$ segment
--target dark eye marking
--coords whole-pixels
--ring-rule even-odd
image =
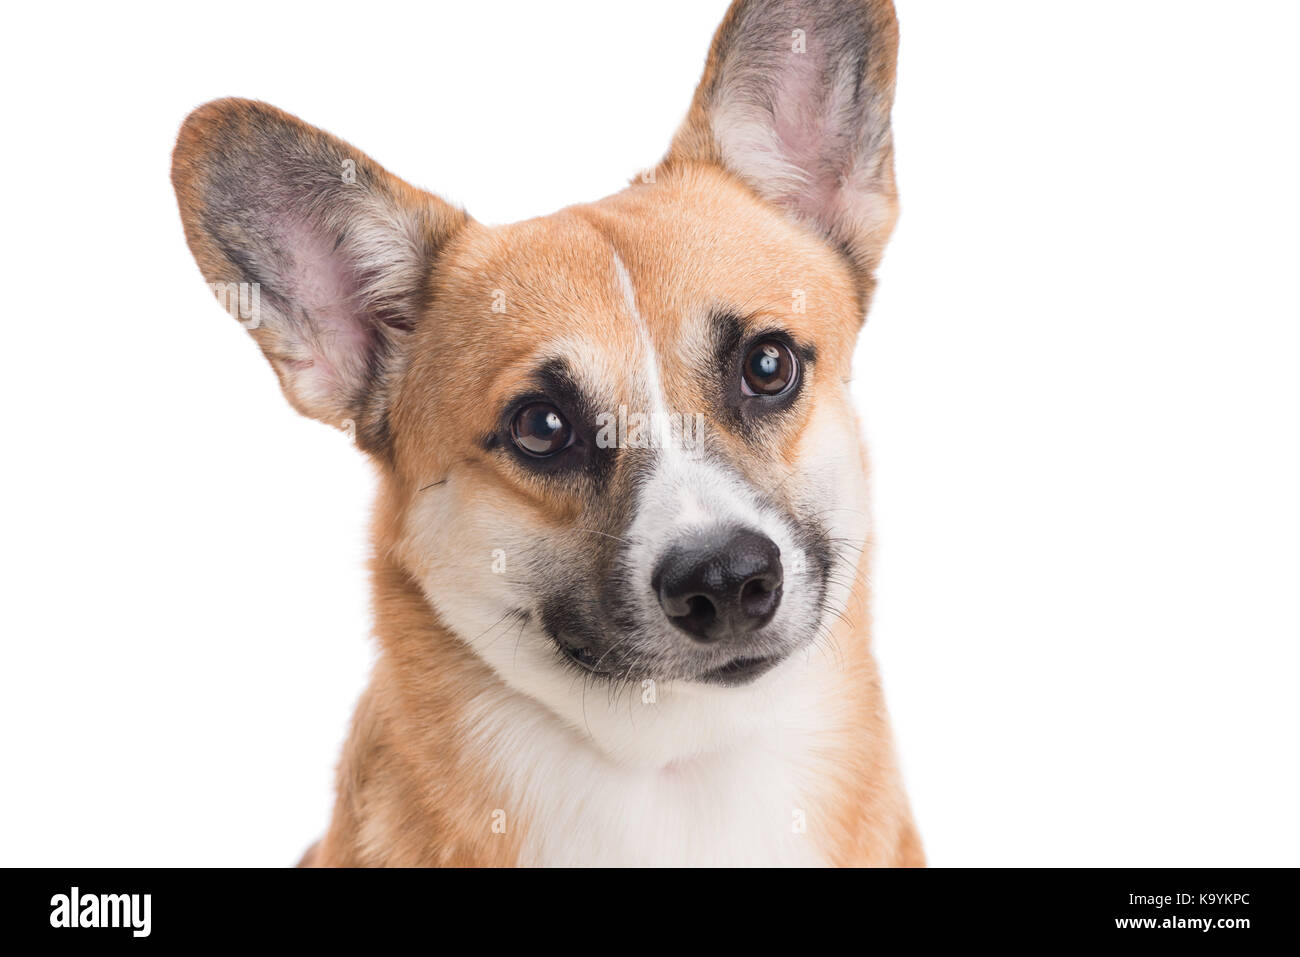
[[[613,450],[598,448],[595,438],[596,407],[579,384],[573,370],[563,358],[554,358],[543,363],[530,377],[530,388],[505,406],[493,437],[492,448],[506,452],[518,463],[530,471],[544,473],[588,473],[594,478],[603,480],[613,463]]]
[[[716,359],[712,392],[717,395],[725,418],[733,428],[747,438],[759,441],[762,419],[790,408],[797,400],[816,357],[815,347],[799,342],[783,329],[766,323],[759,317],[743,318],[734,313],[721,311],[712,316]]]

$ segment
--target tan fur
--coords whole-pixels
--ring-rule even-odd
[[[704,165],[668,175],[654,187],[633,187],[611,199],[496,234],[470,229],[447,259],[433,309],[451,314],[465,308],[480,326],[489,318],[466,307],[491,301],[485,292],[503,283],[521,299],[521,315],[538,311],[559,286],[592,293],[574,320],[585,334],[608,341],[614,354],[626,330],[601,320],[609,278],[583,271],[607,242],[617,248],[642,289],[658,293],[642,305],[648,320],[691,315],[711,296],[763,305],[788,324],[797,320],[831,360],[820,374],[846,376],[857,321],[851,280],[840,260],[816,239],[763,208],[727,177]],[[336,818],[318,856],[321,864],[509,863],[516,847],[485,828],[492,809],[501,805],[495,783],[481,772],[482,756],[460,753],[456,704],[499,684],[486,667],[442,628],[408,576],[382,557],[374,567],[377,629],[383,652],[341,762]],[[406,476],[386,474],[375,529],[378,554],[402,554],[403,513],[421,487],[457,468],[472,469],[476,496],[487,487],[501,490],[504,507],[518,509],[531,520],[561,524],[572,517],[559,503],[536,499],[526,476],[492,469],[481,451],[458,463],[446,451],[461,453],[490,425],[496,394],[509,395],[513,382],[497,370],[530,353],[537,331],[527,319],[456,338],[462,355],[449,358],[429,343],[427,367],[417,359],[395,417],[400,463],[408,463]],[[866,555],[858,567],[854,606],[844,612],[856,628],[836,630],[836,648],[843,661],[844,699],[854,702],[853,721],[839,732],[833,764],[841,770],[832,831],[822,836],[832,860],[845,865],[918,865],[924,862],[892,754],[889,728],[867,634]],[[825,305],[800,316],[789,314],[789,290],[798,286],[817,290]],[[653,328],[667,355],[690,336],[669,323]],[[699,273],[684,276],[658,254],[664,247],[681,250],[681,261],[695,263]],[[762,477],[770,463],[737,454],[760,484],[778,485],[784,476]],[[669,383],[681,408],[694,408],[688,381]],[[785,456],[797,458],[798,435],[792,435]],[[842,404],[831,413],[852,418],[852,409]],[[431,326],[430,340],[443,336]]]
[[[698,374],[712,305],[742,309],[750,328],[774,324],[816,346],[818,358],[801,412],[771,431],[764,453],[721,431],[728,458],[753,486],[781,501],[811,448],[804,442],[809,423],[830,420],[856,435],[856,417],[846,390],[853,348],[873,282],[871,274],[894,218],[892,164],[886,158],[880,174],[891,203],[878,224],[853,240],[847,257],[809,225],[785,216],[719,162],[706,125],[702,92],[653,183],[636,183],[615,196],[524,223],[490,229],[401,182],[356,151],[348,150],[402,206],[418,210],[437,258],[420,301],[422,318],[402,341],[403,366],[386,380],[389,445],[375,452],[381,488],[373,519],[373,607],[380,654],[339,763],[337,804],[328,833],[303,859],[304,866],[413,865],[499,866],[516,863],[528,828],[547,826],[514,808],[506,834],[492,832],[492,813],[505,805],[504,784],[468,727],[467,701],[481,709],[516,694],[438,616],[419,585],[430,562],[439,561],[410,531],[412,511],[429,494],[447,495],[453,512],[504,514],[558,551],[569,546],[569,529],[600,514],[577,490],[559,490],[484,447],[505,402],[518,392],[541,350],[561,344],[586,360],[582,369],[613,398],[643,404],[644,397],[629,393],[641,355],[609,264],[613,253],[625,264],[662,366],[663,385],[673,409],[706,409]],[[868,554],[857,562],[851,602],[833,629],[832,647],[842,667],[834,697],[844,702],[842,726],[826,729],[824,756],[835,772],[817,839],[827,859],[839,865],[921,865],[924,859],[897,768],[868,631]],[[188,120],[177,145],[174,176],[190,246],[209,280],[229,274],[231,264],[202,228],[206,200],[199,185],[216,132],[244,114],[226,102],[205,107]],[[269,355],[279,348],[273,329],[254,333]],[[489,548],[472,539],[443,543],[444,550]],[[889,31],[895,29],[889,4],[872,4]],[[337,423],[347,409],[303,410]],[[806,291],[807,312],[792,308],[793,290]],[[499,289],[509,305],[503,316],[490,308]],[[717,42],[700,91],[713,82]],[[892,55],[880,65],[892,90]]]
[[[865,222],[857,222],[854,229],[831,230],[830,240],[842,248],[855,267],[853,274],[864,313],[875,285],[874,274],[897,219],[898,201],[893,161],[893,144],[886,125],[876,156],[865,178],[882,201],[877,207],[878,215]],[[686,118],[675,137],[660,169],[671,170],[681,164],[702,163],[723,167],[723,155],[713,135],[710,119],[710,100],[718,94],[727,46],[735,40],[742,3],[733,3],[714,37],[706,65]],[[897,58],[898,28],[892,0],[867,0],[859,5],[872,26],[866,60],[868,72],[862,84],[879,90],[881,103],[886,113],[892,101]],[[773,24],[773,29],[788,33],[788,28],[802,24],[796,19]]]

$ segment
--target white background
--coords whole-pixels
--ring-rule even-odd
[[[1300,678],[1298,195],[1296,7],[1284,3],[899,1],[902,43],[895,123],[903,213],[858,354],[855,387],[873,452],[877,537],[875,638],[910,793],[934,865],[1299,865],[1296,683]],[[398,174],[464,205],[483,222],[509,222],[610,193],[660,156],[687,105],[725,0],[365,3],[89,5],[75,14],[32,3],[13,8],[3,71],[4,144],[3,543],[0,673],[0,865],[289,864],[324,828],[331,808],[332,766],[371,657],[364,563],[371,471],[343,435],[293,414],[252,342],[214,303],[186,249],[168,179],[170,145],[187,111],[222,94],[264,98],[355,143]]]

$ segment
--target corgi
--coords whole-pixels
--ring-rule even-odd
[[[311,866],[798,866],[923,865],[923,852],[900,778],[868,630],[868,473],[849,386],[851,357],[897,213],[891,123],[898,29],[890,0],[736,0],[716,33],[692,104],[663,159],[614,196],[513,225],[493,227],[401,180],[346,143],[264,103],[229,98],[202,105],[182,123],[171,169],[187,242],[206,280],[260,346],[294,409],[347,432],[378,470],[371,570],[378,658],[342,751],[332,823],[301,863]]]

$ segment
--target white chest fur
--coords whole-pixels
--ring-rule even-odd
[[[693,866],[813,866],[825,864],[817,837],[825,798],[829,698],[816,692],[820,670],[806,660],[789,662],[754,689],[709,689],[703,698],[666,689],[663,700],[648,708],[624,695],[607,708],[605,691],[591,691],[595,733],[609,743],[612,723],[623,721],[618,733],[636,740],[636,746],[622,749],[625,760],[614,761],[582,724],[574,727],[534,701],[515,694],[496,698],[487,710],[476,709],[493,778],[501,783],[500,806],[491,809],[497,833],[521,827],[524,865]],[[682,727],[687,720],[735,732],[722,735]],[[684,753],[665,762],[662,755],[676,747]]]

